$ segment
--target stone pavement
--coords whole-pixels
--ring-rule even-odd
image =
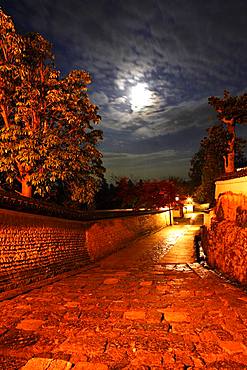
[[[247,369],[247,294],[241,289],[232,285],[212,272],[193,262],[191,251],[193,236],[198,227],[187,225],[175,225],[136,241],[126,248],[102,260],[96,264],[70,275],[61,276],[59,280],[0,302],[0,370],[22,369],[27,370],[83,370],[110,370],[131,369],[135,370],[184,369]]]

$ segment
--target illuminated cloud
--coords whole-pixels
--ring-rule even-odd
[[[104,132],[104,141],[101,147],[105,155],[105,162],[112,172],[120,173],[122,167],[126,173],[145,173],[145,160],[148,164],[148,157],[141,157],[144,153],[159,159],[148,167],[150,172],[162,174],[162,159],[163,161],[163,174],[168,175],[175,170],[185,177],[191,157],[205,134],[205,129],[216,120],[212,108],[207,105],[207,98],[212,95],[222,96],[223,90],[227,88],[233,94],[246,91],[247,72],[246,68],[247,62],[247,1],[231,0],[187,0],[185,4],[177,0],[127,0],[123,1],[73,0],[68,1],[62,0],[20,0],[1,0],[2,6],[13,18],[21,32],[38,31],[53,42],[58,67],[64,74],[74,68],[81,68],[89,71],[94,79],[89,91],[93,101],[99,106],[102,119],[101,128]],[[131,90],[139,84],[145,84],[151,95],[148,105],[139,110],[135,110],[131,101]],[[173,147],[175,151],[168,162],[156,153],[168,153]],[[125,153],[124,157],[110,160],[110,156],[117,151]],[[139,162],[136,157],[130,161],[127,152],[141,156]],[[241,130],[242,134],[246,136],[246,130]]]

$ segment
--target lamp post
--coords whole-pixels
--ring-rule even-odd
[[[168,196],[169,211],[170,227],[172,225],[172,221],[171,206],[171,202],[170,193]]]
[[[171,205],[169,202],[169,213],[170,223],[170,227],[172,224],[172,220],[171,209]]]

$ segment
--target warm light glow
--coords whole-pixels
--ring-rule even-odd
[[[190,197],[189,196],[186,200],[187,203],[192,203],[193,201],[194,200]]]
[[[170,213],[168,212],[163,212],[159,214],[159,218],[163,221],[165,225],[169,225],[170,223]]]
[[[133,110],[139,110],[150,103],[151,96],[151,92],[147,89],[147,85],[144,83],[138,83],[137,85],[132,87],[130,96],[131,100],[132,111]]]

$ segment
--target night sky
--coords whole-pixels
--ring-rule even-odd
[[[104,140],[101,146],[108,180],[113,176],[128,176],[134,179],[145,178],[166,178],[170,176],[178,176],[186,178],[193,154],[198,150],[200,141],[206,134],[206,128],[217,122],[216,115],[207,102],[209,95],[223,96],[223,90],[227,88],[233,96],[247,92],[247,0],[65,0],[0,0],[0,4],[4,11],[12,17],[19,32],[24,33],[31,31],[38,31],[53,44],[57,67],[63,75],[74,69],[85,69],[91,74],[93,81],[89,90],[92,101],[99,106],[99,112],[102,117],[100,127],[104,133]],[[240,130],[241,137],[247,137],[247,126]]]

